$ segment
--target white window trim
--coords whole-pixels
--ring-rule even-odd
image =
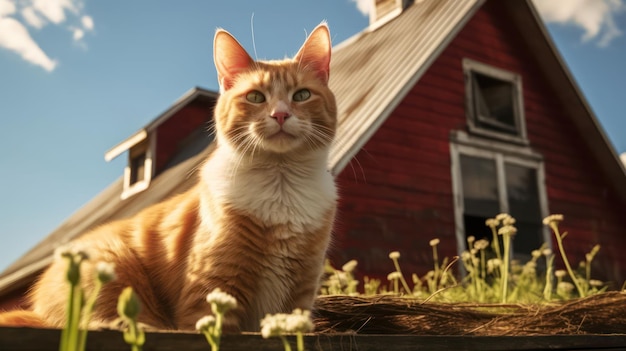
[[[375,31],[381,27],[395,18],[403,12],[403,0],[395,0],[395,7],[393,10],[379,18],[378,17],[377,8],[375,2],[376,1],[372,1],[372,6],[370,10],[369,17],[369,21],[370,23],[367,30],[371,32]]]
[[[457,241],[457,250],[459,257],[466,249],[466,240],[463,216],[464,216],[464,208],[460,154],[493,159],[496,163],[500,206],[502,212],[508,212],[508,203],[505,182],[504,163],[514,164],[536,169],[539,196],[539,202],[541,217],[544,218],[549,215],[548,201],[545,183],[545,171],[543,157],[526,146],[517,146],[498,141],[487,141],[478,137],[473,137],[462,131],[453,131],[450,136],[451,170],[453,193],[455,228],[455,234]],[[543,241],[551,248],[551,236],[548,228],[543,226]]]
[[[129,198],[134,195],[143,191],[148,188],[155,170],[155,164],[154,159],[156,148],[156,133],[149,133],[148,138],[147,145],[145,150],[146,154],[144,164],[144,175],[143,179],[132,184],[130,184],[131,174],[131,169],[133,149],[132,146],[128,153],[128,161],[124,171],[124,175],[123,190],[121,195],[121,199],[124,200]]]
[[[466,99],[465,97],[466,111],[469,131],[474,134],[524,145],[528,145],[523,99],[523,94],[522,79],[520,75],[509,71],[498,68],[466,58],[464,58],[462,63],[465,77],[465,89]],[[475,123],[476,120],[474,104],[474,90],[471,72],[474,72],[497,79],[511,82],[514,88],[513,103],[513,107],[516,114],[515,119],[516,124],[519,131],[519,136],[512,135],[482,128]]]

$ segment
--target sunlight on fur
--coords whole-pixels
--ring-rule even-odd
[[[295,309],[310,310],[318,289],[335,214],[337,195],[333,178],[327,170],[328,151],[336,130],[336,103],[328,85],[331,45],[328,27],[323,23],[314,29],[294,58],[277,61],[254,61],[232,35],[221,29],[216,32],[214,40],[214,59],[221,91],[215,110],[216,147],[200,171],[197,185],[188,191],[148,208],[131,218],[103,225],[79,238],[77,242],[87,248],[91,257],[81,265],[82,287],[88,296],[94,289],[93,264],[102,260],[115,264],[117,279],[102,287],[90,326],[108,326],[117,318],[116,303],[122,289],[131,285],[143,305],[137,321],[157,329],[194,330],[197,320],[212,313],[205,300],[207,293],[219,288],[236,298],[238,305],[225,317],[225,331],[260,331],[259,321],[267,314],[288,313]],[[6,325],[62,327],[66,320],[67,260],[56,260],[36,282],[29,296],[31,310],[10,312],[0,315],[0,321]]]

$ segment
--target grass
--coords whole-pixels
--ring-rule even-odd
[[[581,262],[579,271],[571,268],[563,243],[567,233],[560,233],[559,224],[563,219],[563,215],[552,215],[545,218],[544,222],[553,232],[558,251],[565,265],[566,270],[556,270],[554,264],[556,255],[545,244],[531,253],[531,259],[523,264],[510,259],[510,244],[517,232],[514,218],[507,214],[501,214],[493,218],[488,219],[485,224],[490,228],[493,235],[491,242],[485,239],[476,240],[470,236],[467,241],[468,249],[458,257],[440,259],[437,250],[440,240],[436,239],[431,240],[433,268],[420,278],[416,273],[411,275],[413,286],[410,287],[400,267],[400,252],[392,252],[389,256],[395,269],[388,274],[386,284],[380,280],[364,277],[363,285],[353,277],[358,262],[353,260],[339,269],[334,268],[327,260],[326,267],[327,277],[322,287],[322,295],[364,295],[389,294],[437,302],[450,303],[462,302],[483,303],[546,303],[568,300],[577,297],[585,297],[605,291],[608,285],[591,277],[591,263],[601,247],[597,244]],[[460,267],[465,274],[460,278],[453,273],[453,266]],[[363,293],[356,292],[361,285]],[[542,271],[537,268],[546,266]]]

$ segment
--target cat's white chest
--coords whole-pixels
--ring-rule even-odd
[[[336,189],[332,175],[326,171],[326,160],[325,155],[321,150],[318,156],[301,163],[296,162],[259,164],[234,164],[228,155],[215,155],[212,161],[213,165],[207,164],[208,168],[213,168],[213,177],[210,187],[213,194],[221,202],[226,203],[239,210],[249,213],[268,225],[280,225],[287,224],[293,233],[298,233],[317,230],[324,223],[324,219],[334,207],[337,199]]]

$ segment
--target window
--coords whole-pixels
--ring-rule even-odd
[[[152,177],[152,150],[150,146],[153,143],[154,137],[145,139],[134,145],[129,149],[128,156],[128,163],[124,173],[124,188],[121,196],[123,200],[131,196],[144,190],[148,187]]]
[[[455,198],[455,218],[459,253],[466,249],[466,238],[471,235],[478,239],[484,238],[490,241],[492,237],[491,231],[485,224],[486,218],[492,218],[499,213],[508,213],[515,217],[518,233],[514,238],[512,246],[514,257],[524,260],[528,259],[531,251],[538,248],[544,243],[550,243],[549,233],[542,224],[542,220],[548,213],[544,182],[543,163],[541,157],[525,148],[516,153],[514,148],[499,147],[492,142],[474,140],[461,133],[465,142],[453,141],[451,147],[453,183]]]
[[[129,184],[132,185],[145,179],[145,166],[146,154],[147,153],[143,152],[138,155],[130,159],[130,179]]]
[[[474,134],[523,144],[527,143],[523,107],[521,77],[516,74],[467,59],[463,63],[466,80],[466,103],[469,131]]]

